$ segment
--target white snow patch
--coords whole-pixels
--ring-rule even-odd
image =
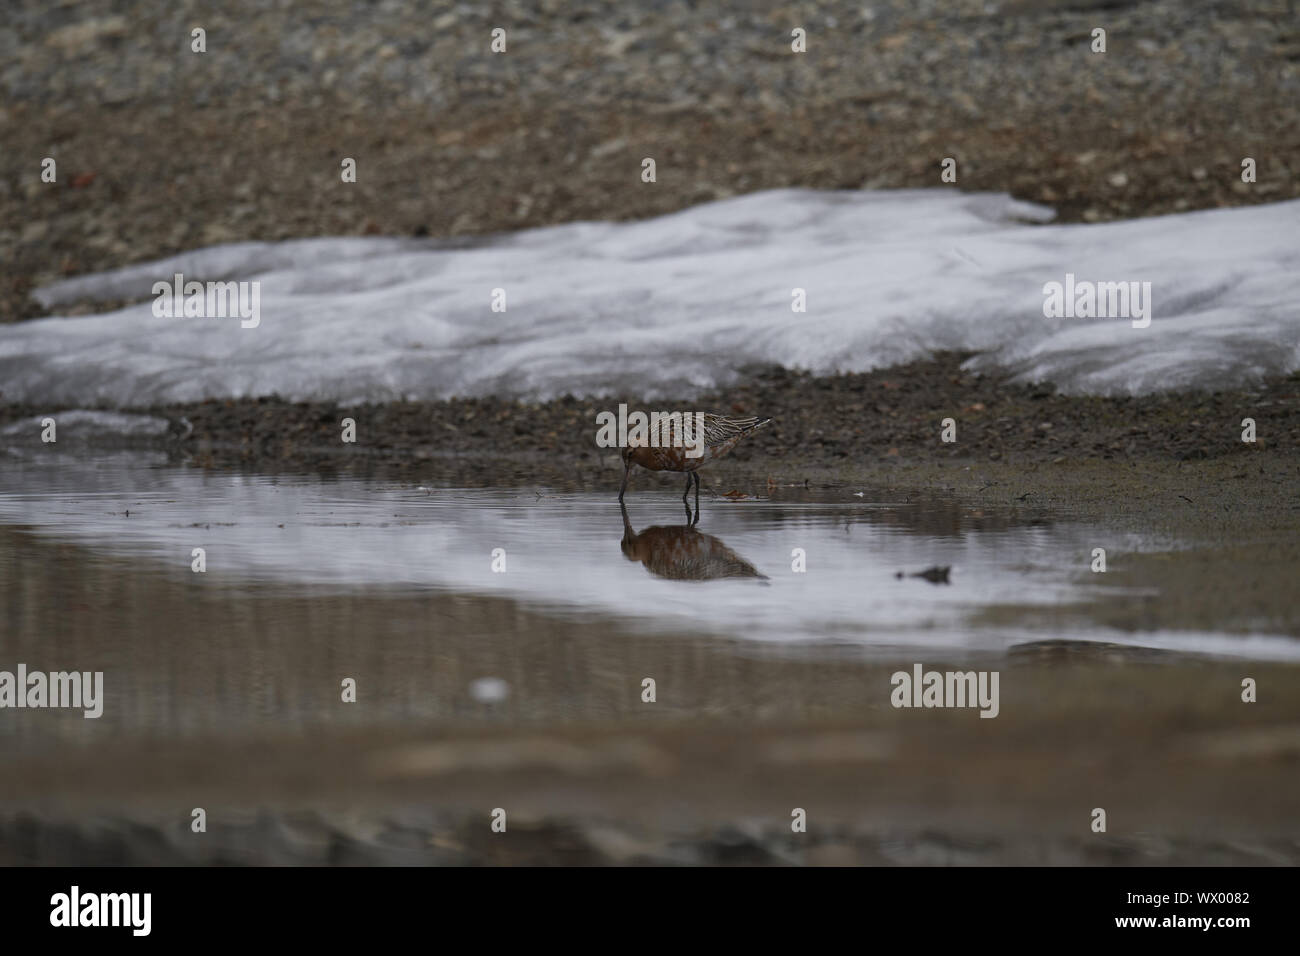
[[[0,392],[10,401],[118,407],[276,394],[296,400],[374,401],[491,394],[527,398],[590,394],[675,395],[728,384],[747,363],[775,363],[822,373],[867,370],[920,358],[940,349],[977,350],[976,370],[1007,369],[1019,380],[1049,380],[1070,393],[1140,394],[1167,389],[1232,387],[1300,369],[1300,201],[1093,225],[1041,225],[1051,211],[999,195],[937,190],[834,192],[784,190],[748,195],[637,223],[573,223],[468,243],[356,238],[228,245],[49,286],[37,295],[51,306],[86,299],[150,298],[150,287],[180,271],[188,280],[255,279],[261,282],[261,326],[244,330],[237,319],[157,318],[147,302],[103,315],[39,320],[0,327]],[[1149,328],[1135,329],[1127,319],[1044,318],[1042,287],[1069,273],[1081,280],[1151,282],[1155,314]],[[807,291],[807,313],[791,312],[794,288]],[[492,291],[506,290],[507,312],[491,312]]]

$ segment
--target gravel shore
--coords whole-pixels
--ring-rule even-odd
[[[237,0],[212,13],[193,4],[141,0],[92,5],[25,1],[9,5],[0,38],[0,257],[0,322],[42,315],[29,291],[48,281],[222,242],[349,234],[453,236],[490,233],[574,220],[644,218],[721,197],[774,187],[856,188],[940,185],[940,160],[955,158],[960,189],[1002,191],[1054,206],[1064,221],[1094,221],[1300,197],[1300,40],[1294,3],[1099,2],[826,3],[758,12],[739,2],[637,4],[517,0],[489,11],[458,4],[426,11],[404,3],[324,2],[304,9]],[[656,158],[657,183],[640,182],[641,159]],[[357,159],[357,183],[341,183],[340,162]],[[507,52],[490,53],[491,30],[506,29]],[[1257,160],[1258,182],[1241,182],[1242,158]],[[206,29],[207,53],[191,53],[191,30]],[[807,31],[807,53],[791,52],[791,30]],[[1107,51],[1091,52],[1091,30],[1107,30]],[[57,161],[57,183],[41,183],[41,162]]]
[[[293,403],[274,398],[211,401],[136,410],[171,421],[163,446],[178,458],[205,467],[252,468],[263,471],[357,470],[458,481],[473,485],[547,483],[561,487],[600,485],[622,469],[615,450],[596,447],[596,413],[627,403],[630,408],[693,408],[730,415],[766,415],[775,419],[704,475],[767,475],[798,482],[837,473],[886,473],[903,465],[1013,462],[1023,464],[1169,464],[1214,459],[1248,472],[1263,463],[1286,464],[1300,448],[1300,375],[1268,380],[1250,389],[1127,397],[1066,397],[1046,385],[1023,385],[964,369],[965,354],[943,353],[933,359],[865,373],[818,377],[777,367],[753,369],[737,387],[718,393],[647,404],[641,396],[571,397],[540,404],[493,398],[351,406],[328,403]],[[48,409],[0,404],[0,428],[35,418]],[[357,442],[341,441],[343,418],[357,422]],[[1242,441],[1244,418],[1256,420],[1256,441]],[[955,441],[942,441],[943,419],[953,418]],[[12,444],[37,442],[38,427],[30,435],[10,434]]]

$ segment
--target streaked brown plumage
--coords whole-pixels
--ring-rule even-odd
[[[625,473],[618,500],[623,501],[630,476],[631,467],[635,464],[652,471],[669,471],[686,473],[688,478],[683,500],[687,499],[693,480],[698,507],[699,485],[698,469],[732,450],[745,435],[770,422],[770,418],[733,418],[705,413],[704,418],[704,437],[702,453],[699,457],[689,457],[684,438],[695,436],[679,436],[670,424],[659,438],[659,447],[651,447],[648,441],[622,449],[622,459],[625,465]]]

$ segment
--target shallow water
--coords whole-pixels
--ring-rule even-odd
[[[864,648],[920,647],[993,653],[1041,637],[1097,639],[1193,652],[1289,659],[1300,657],[1300,641],[1195,634],[1038,633],[975,623],[980,612],[1005,606],[1048,608],[1082,602],[1100,593],[1089,569],[1093,547],[1105,546],[1111,555],[1155,544],[1076,522],[984,513],[943,501],[898,503],[839,493],[830,500],[703,500],[698,521],[675,494],[633,490],[624,512],[611,493],[553,493],[546,490],[433,488],[345,478],[275,477],[141,466],[128,459],[17,465],[0,471],[0,521],[51,543],[67,544],[164,574],[179,584],[223,593],[232,601],[272,587],[282,594],[347,593],[376,596],[469,595],[508,599],[562,621],[616,619],[621,628],[651,633],[698,633],[779,645],[847,644]],[[946,583],[915,576],[935,566],[950,568]],[[191,569],[198,548],[204,549],[205,572]]]
[[[921,509],[866,501],[837,502],[703,501],[703,518],[693,527],[681,499],[659,493],[632,494],[625,522],[613,494],[556,494],[530,491],[408,487],[347,479],[283,478],[115,467],[10,471],[0,478],[0,522],[23,525],[42,537],[191,574],[193,548],[205,549],[204,587],[229,589],[235,596],[254,583],[412,593],[435,591],[508,597],[566,618],[596,614],[654,631],[701,631],[775,642],[834,640],[886,645],[908,643],[995,648],[1003,638],[963,624],[970,612],[996,603],[1061,603],[1085,595],[1075,572],[1088,553],[1085,530],[962,522],[959,514],[943,516],[926,531],[910,529]],[[951,566],[947,585],[895,574]]]
[[[737,822],[754,821],[756,847],[780,860],[813,859],[807,845],[783,849],[789,806],[818,806],[819,820],[855,828],[819,831],[815,844],[867,862],[887,862],[897,841],[975,842],[988,862],[1097,861],[1098,848],[1061,809],[1103,781],[1137,827],[1102,850],[1125,861],[1294,859],[1294,726],[1294,665],[1300,645],[1295,639],[1175,632],[1125,634],[1097,627],[1070,606],[1116,593],[1088,571],[1092,548],[1170,547],[1039,511],[981,511],[939,498],[905,501],[779,488],[769,500],[704,499],[694,528],[678,495],[643,488],[630,494],[626,523],[613,494],[410,486],[398,482],[232,474],[162,465],[130,453],[95,460],[62,453],[56,461],[10,461],[0,471],[0,669],[103,672],[103,716],[86,720],[78,709],[10,708],[0,712],[0,862],[483,862],[508,844],[479,842],[488,808],[506,805],[525,828],[502,859],[552,861],[571,844],[594,847],[584,859],[704,860]],[[973,710],[903,711],[890,707],[892,671],[957,663],[1001,672],[999,717],[984,721]],[[1270,709],[1243,706],[1236,698],[1243,673],[1280,698]],[[209,839],[191,839],[189,807],[211,813]],[[895,575],[948,564],[950,584]],[[191,571],[194,547],[206,549],[207,571]],[[356,680],[356,702],[341,700],[341,680]],[[1155,825],[1170,841],[1152,848],[1146,834]],[[643,700],[644,678],[656,680],[657,700]],[[806,571],[791,570],[793,549],[805,552]]]

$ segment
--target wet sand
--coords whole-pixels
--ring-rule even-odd
[[[1027,648],[1021,658],[1003,662],[1004,712],[991,722],[968,712],[899,712],[887,707],[888,670],[842,660],[812,668],[784,661],[700,660],[665,690],[707,698],[709,715],[686,720],[663,710],[556,726],[374,727],[355,731],[107,745],[82,753],[14,759],[2,791],[7,812],[0,829],[5,862],[377,862],[464,863],[659,862],[1095,864],[1300,864],[1300,835],[1295,816],[1299,725],[1294,668],[1170,663],[1101,650],[1057,655],[1051,648]],[[1266,703],[1246,706],[1236,699],[1243,672],[1258,679]],[[630,662],[604,644],[583,646],[621,676]],[[189,833],[190,809],[207,809],[209,833]],[[659,648],[648,665],[661,673],[682,649]],[[614,677],[607,693],[634,702],[637,687]],[[490,815],[499,806],[508,812],[507,834],[491,834]],[[792,808],[808,811],[808,834],[790,833]],[[1108,833],[1090,833],[1092,810],[1107,810]]]

